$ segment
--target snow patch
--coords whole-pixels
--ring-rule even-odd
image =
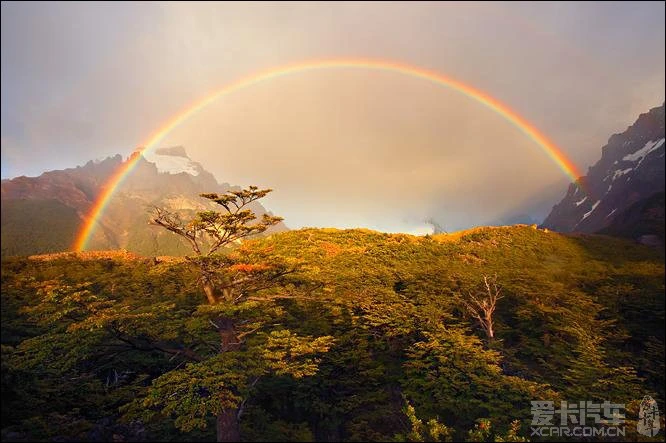
[[[615,171],[613,176],[612,181],[616,180],[619,177],[626,174],[634,169],[632,168],[626,168],[628,169],[619,170]]]
[[[607,218],[611,216],[612,214],[616,212],[617,208],[613,209],[606,217]]]
[[[586,195],[583,199],[577,202],[575,202],[576,207],[577,206],[581,206],[580,205],[587,200],[587,196]]]
[[[162,155],[154,153],[148,153],[145,157],[147,161],[154,163],[160,173],[177,174],[184,172],[194,176],[200,175],[196,164],[186,157],[167,155]]]
[[[596,203],[594,203],[591,209],[591,210],[584,214],[581,220],[581,221],[587,218],[596,208],[599,205],[600,201],[599,199]]]
[[[623,157],[623,160],[634,162],[635,161],[639,161],[637,167],[649,153],[659,148],[664,142],[666,138],[662,138],[657,140],[647,142],[644,147],[640,149],[632,154],[629,154]]]

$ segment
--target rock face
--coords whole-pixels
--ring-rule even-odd
[[[219,182],[198,163],[191,160],[182,147],[157,149],[154,153],[141,158],[113,195],[89,244],[89,249],[123,249],[145,255],[183,255],[191,252],[176,236],[148,223],[151,207],[158,206],[186,213],[206,209],[220,209],[217,205],[199,197],[199,193],[210,192],[221,193],[241,188]],[[38,177],[19,177],[9,180],[2,180],[0,194],[2,201],[2,256],[24,255],[63,251],[70,249],[86,215],[97,198],[104,184],[126,161],[119,154],[99,162],[91,161],[80,167],[47,172]],[[250,207],[260,216],[267,211],[256,201]],[[273,232],[287,229],[282,223],[268,231]]]
[[[634,239],[640,243],[663,249],[665,234],[665,227],[666,223],[665,212],[665,192],[659,192],[645,199],[640,200],[616,216],[611,224],[598,232],[602,234],[612,235]]]
[[[635,231],[631,227],[631,220],[644,220],[644,216],[639,214],[648,204],[652,209],[652,213],[659,212],[654,206],[655,202],[650,199],[657,194],[664,192],[665,171],[664,162],[664,104],[640,115],[636,122],[623,133],[611,136],[607,145],[603,147],[601,158],[578,183],[571,184],[563,200],[555,206],[543,223],[544,227],[562,232],[570,232],[574,231],[591,233],[601,231],[607,228],[606,233],[631,232],[630,236],[635,238],[656,233]],[[663,215],[663,196],[661,202]],[[657,207],[660,199],[656,199]]]

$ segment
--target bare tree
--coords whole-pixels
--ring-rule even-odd
[[[480,325],[486,334],[489,340],[494,339],[493,315],[498,301],[503,297],[501,294],[501,287],[496,284],[497,276],[490,277],[483,275],[484,286],[482,290],[478,291],[474,294],[468,290],[467,297],[462,299],[462,303],[469,314],[473,317],[477,319]]]

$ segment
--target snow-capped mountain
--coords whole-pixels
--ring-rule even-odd
[[[173,174],[186,173],[195,176],[199,175],[203,168],[200,164],[192,161],[186,154],[184,147],[179,146],[168,148],[159,148],[151,152],[144,153],[144,157],[147,161],[155,164],[157,168],[158,172]]]
[[[220,207],[198,196],[202,193],[222,193],[241,188],[224,183],[218,183],[214,176],[188,157],[183,147],[158,149],[142,157],[114,194],[103,213],[93,237],[89,243],[89,249],[124,249],[144,255],[182,255],[190,252],[180,239],[164,230],[148,224],[149,212],[156,206],[188,214],[207,209],[216,210]],[[49,171],[38,177],[19,177],[9,180],[2,180],[2,255],[20,255],[69,250],[84,220],[108,179],[128,161],[117,155],[100,161],[90,161],[83,166],[63,170]],[[267,212],[258,202],[253,202],[250,207],[259,216]],[[285,226],[281,223],[271,228],[270,232],[285,230]]]
[[[554,206],[551,212],[543,223],[544,227],[563,232],[597,232],[613,225],[616,219],[633,219],[624,212],[644,206],[637,203],[664,192],[665,173],[664,160],[665,144],[664,125],[664,104],[640,115],[636,122],[623,133],[613,135],[602,149],[601,159],[589,169],[587,175],[580,180],[580,184],[576,183],[570,185],[566,195],[560,203]]]

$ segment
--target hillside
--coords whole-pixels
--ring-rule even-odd
[[[99,221],[99,225],[89,243],[89,249],[124,249],[146,255],[186,255],[190,249],[179,240],[160,229],[148,224],[150,212],[154,206],[189,214],[202,210],[215,208],[196,195],[206,192],[224,192],[241,188],[225,183],[220,183],[198,163],[191,160],[182,146],[158,149],[143,156],[117,189]],[[96,162],[91,161],[80,167],[46,172],[38,177],[19,177],[9,180],[2,180],[1,193],[3,210],[2,223],[2,256],[35,254],[70,250],[74,240],[90,210],[108,179],[117,171],[122,169],[128,160],[118,155]],[[251,207],[259,216],[268,212],[258,202]],[[282,224],[273,227],[271,232],[285,230],[286,226]]]
[[[251,333],[238,351],[228,352],[223,360],[204,343],[213,339],[204,295],[195,282],[197,277],[186,261],[148,258],[120,252],[68,253],[2,261],[3,440],[22,441],[42,439],[205,441],[215,438],[214,417],[203,414],[216,391],[249,396],[240,422],[244,441],[379,441],[413,439],[420,428],[412,419],[437,420],[451,439],[464,440],[529,437],[531,400],[609,401],[627,404],[627,438],[634,438],[639,399],[648,393],[664,405],[664,260],[656,251],[628,240],[597,235],[565,235],[528,226],[478,228],[458,233],[421,237],[361,230],[312,229],[284,232],[244,243],[234,253],[250,271],[276,263],[298,264],[298,271],[277,287],[257,290],[267,303],[251,301],[236,313]],[[238,376],[252,370],[248,363],[273,359],[277,351],[254,353],[254,348],[271,349],[272,337],[310,337],[310,345],[325,337],[331,342],[307,368],[283,366],[245,386]],[[495,312],[497,339],[490,341],[461,305],[461,298],[479,286],[484,276],[495,276],[503,295]],[[187,363],[182,346],[178,353],[144,352],[112,339],[120,331],[123,336],[183,344],[202,355],[203,360]],[[154,400],[161,395],[179,399],[164,406]],[[410,416],[406,404],[413,406],[417,418]],[[170,386],[182,386],[184,391],[170,391]]]
[[[2,229],[1,239],[2,256],[28,255],[37,252],[54,252],[68,250],[73,244],[80,221],[79,217],[74,209],[54,199],[10,199],[2,201],[1,223]],[[34,223],[26,223],[29,219]]]

